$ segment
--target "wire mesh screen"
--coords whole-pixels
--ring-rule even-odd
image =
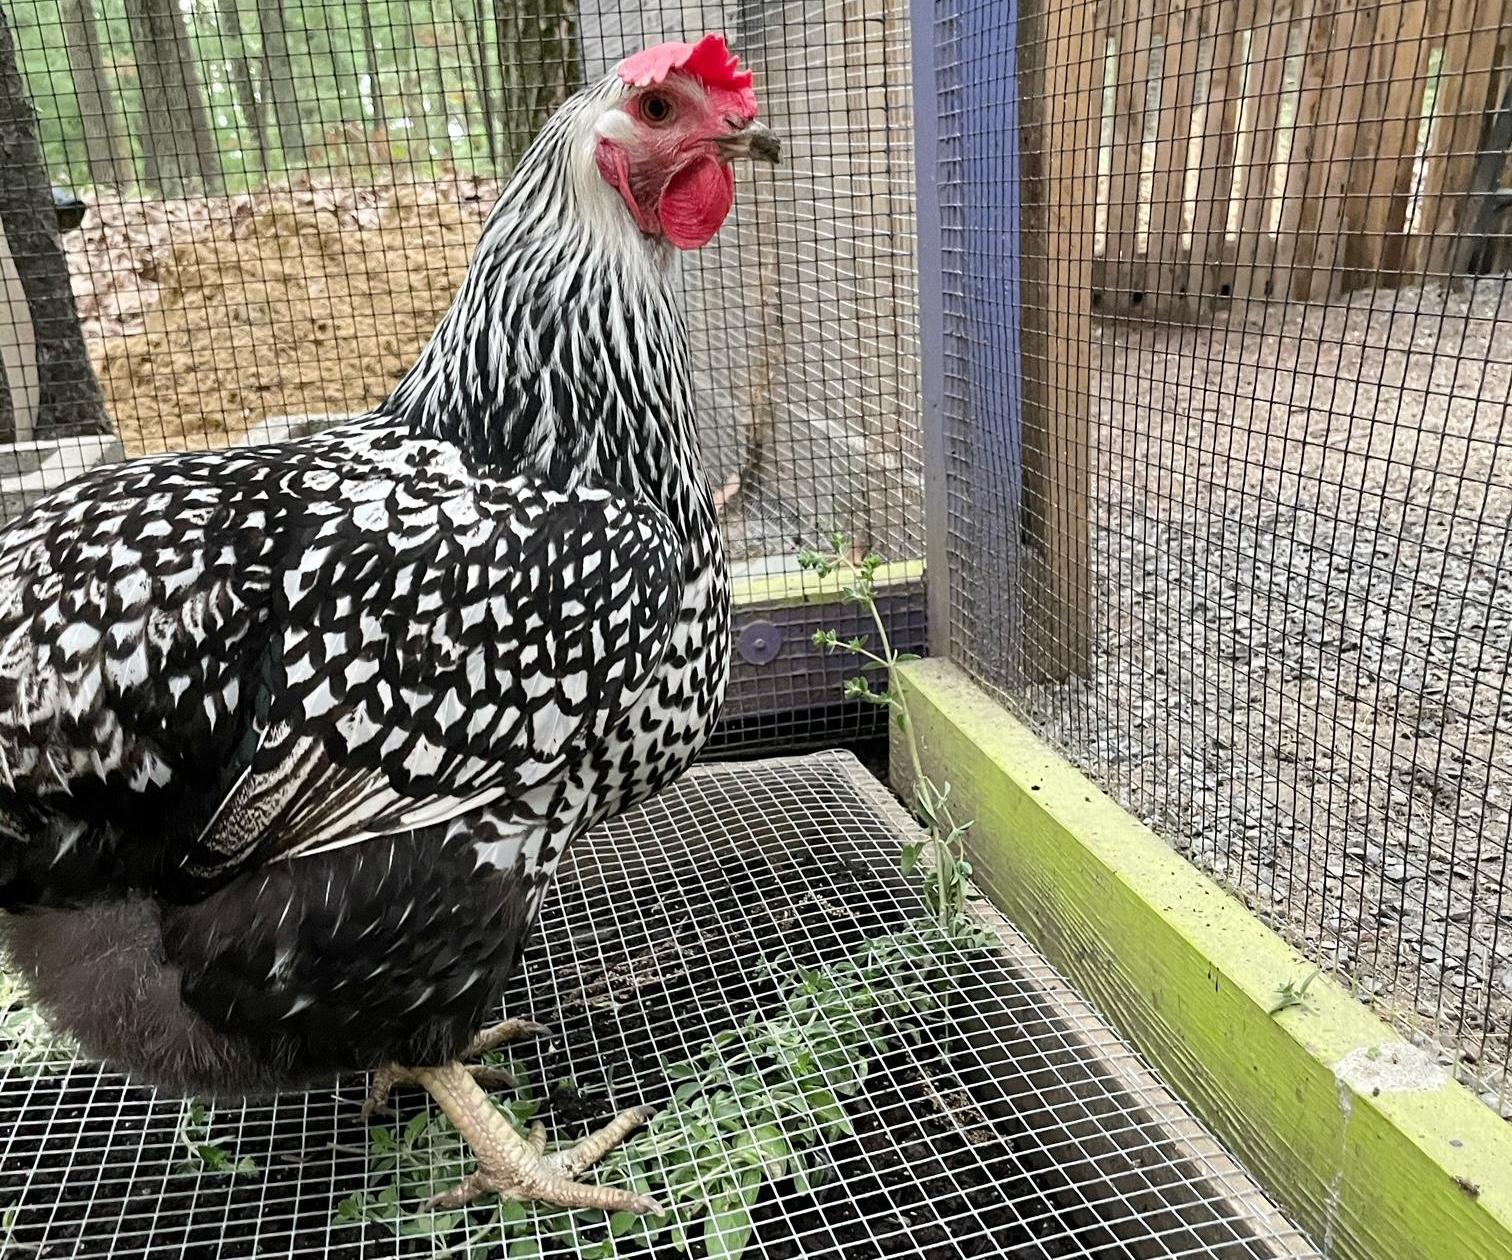
[[[382,399],[418,353],[455,293],[485,218],[522,149],[564,94],[607,73],[622,56],[659,41],[723,30],[756,75],[764,117],[786,142],[783,167],[740,172],[735,215],[712,246],[684,260],[704,456],[738,578],[791,573],[798,548],[840,530],[898,562],[921,552],[910,64],[903,0],[717,4],[585,0],[228,0],[184,6],[167,0],[18,0],[5,6],[0,65],[0,220],[7,249],[0,252],[0,487],[4,519],[95,462],[149,452],[297,437],[359,413]],[[782,671],[763,674],[766,715],[781,709]]]
[[[709,1244],[707,1254],[764,1257],[986,1256],[1312,1260],[1319,1255],[1061,980],[998,920],[996,944],[965,952],[926,1035],[865,1049],[856,1091],[841,1088],[836,1065],[794,1054],[782,1075],[794,1087],[843,1089],[846,1129],[820,1142],[812,1189],[780,1173],[760,1177],[749,1242],[734,1252]],[[553,1024],[554,1036],[515,1047],[512,1066],[538,1089],[569,1078],[541,1113],[563,1141],[602,1114],[643,1100],[669,1103],[668,1067],[696,1057],[718,1036],[732,1072],[739,1066],[738,1029],[784,1025],[784,987],[818,978],[918,920],[924,905],[898,870],[899,844],[912,826],[850,757],[832,755],[697,772],[650,804],[600,830],[574,848],[505,1004]],[[363,1083],[244,1105],[209,1104],[209,1117],[135,1086],[47,1046],[0,1066],[0,1192],[6,1240],[24,1254],[102,1256],[360,1255],[552,1255],[681,1255],[664,1236],[651,1250],[603,1248],[601,1237],[563,1238],[542,1227],[538,1210],[508,1216],[508,1237],[488,1232],[498,1205],[481,1205],[437,1234],[408,1194],[392,1224],[358,1220],[338,1207],[348,1195],[380,1195],[397,1175],[369,1152],[359,1109]],[[417,1141],[428,1115],[423,1097],[404,1094],[376,1152],[402,1148],[444,1180],[457,1153]],[[662,1154],[657,1178],[673,1185],[701,1150],[677,1147]],[[239,1177],[195,1160],[194,1143],[214,1144]],[[841,1005],[865,1015],[882,993],[840,990]],[[804,1025],[844,1015],[824,1006],[804,1008]],[[798,1145],[807,1121],[800,1114],[785,1123]],[[907,985],[906,961],[890,974]]]
[[[1512,11],[1499,0],[1294,3],[1024,0],[1005,24],[995,4],[945,0],[929,5],[936,105],[933,162],[939,194],[938,268],[943,542],[930,558],[949,574],[947,650],[1145,819],[1389,1016],[1442,1050],[1489,1103],[1511,1111],[1512,905],[1507,861],[1512,790],[1512,571],[1507,550],[1512,507],[1512,218]]]

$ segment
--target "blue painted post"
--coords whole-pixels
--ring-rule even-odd
[[[939,134],[941,100],[936,71],[936,19],[942,0],[912,0],[910,18],[914,112],[920,377],[925,461],[925,529],[929,648],[932,655],[951,656],[951,603],[949,489],[946,459],[945,370],[943,306],[944,299]]]
[[[947,653],[989,683],[1007,687],[1023,676],[1022,574],[1017,534],[1022,500],[1021,229],[1019,155],[1018,0],[914,0],[912,26],[919,195],[920,337],[924,405],[931,651]]]

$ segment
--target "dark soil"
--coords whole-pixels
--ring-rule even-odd
[[[554,1093],[544,1118],[560,1140],[631,1102],[666,1098],[662,1061],[689,1059],[713,1036],[774,1003],[794,969],[853,956],[868,939],[895,931],[921,908],[896,871],[896,836],[841,774],[803,767],[776,774],[743,769],[698,777],[581,846],[546,915],[506,1008],[551,1023],[555,1037],[516,1049],[516,1062],[536,1083],[572,1079],[577,1088]],[[0,1222],[12,1205],[11,1241],[37,1257],[431,1255],[430,1237],[397,1239],[383,1226],[333,1225],[335,1206],[355,1190],[379,1191],[387,1181],[366,1175],[360,1080],[343,1081],[340,1091],[219,1107],[211,1138],[236,1157],[252,1156],[261,1170],[257,1179],[175,1173],[179,1103],[84,1069],[68,1077],[0,1078]],[[768,1258],[927,1256],[1093,1257],[1114,1260],[1191,1254],[1192,1234],[1145,1228],[1123,1195],[1095,1192],[1096,1168],[1077,1165],[1064,1125],[1087,1122],[1084,1108],[991,1116],[979,1107],[956,1073],[976,1061],[950,1030],[922,1047],[902,1043],[875,1063],[862,1093],[848,1104],[856,1134],[826,1151],[833,1174],[810,1196],[783,1182],[764,1191],[747,1256]],[[408,1092],[397,1099],[401,1124],[424,1100]],[[962,1008],[997,1000],[973,987]],[[1264,1255],[1239,1242],[1224,1257]],[[1086,1207],[1102,1200],[1119,1219]]]

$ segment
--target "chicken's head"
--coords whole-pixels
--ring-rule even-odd
[[[596,162],[600,176],[616,191],[643,234],[664,239],[680,249],[695,249],[709,243],[731,210],[734,198],[733,160],[748,156],[776,163],[781,146],[769,128],[757,120],[758,107],[750,71],[744,70],[721,36],[709,33],[695,44],[672,42],[656,45],[622,61],[616,72],[624,94],[597,122]]]

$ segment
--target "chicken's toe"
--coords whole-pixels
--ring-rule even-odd
[[[550,1027],[533,1020],[513,1018],[504,1020],[479,1032],[461,1058],[466,1059],[475,1058],[513,1041],[550,1036],[552,1031]]]
[[[414,1079],[431,1093],[475,1153],[479,1168],[454,1188],[431,1198],[429,1206],[443,1208],[462,1206],[488,1193],[521,1202],[537,1201],[568,1209],[599,1209],[607,1212],[662,1213],[655,1199],[626,1189],[581,1183],[574,1178],[601,1159],[654,1113],[650,1107],[636,1107],[623,1112],[602,1129],[564,1151],[544,1155],[545,1130],[538,1124],[523,1138],[491,1102],[464,1065],[453,1064],[437,1069],[415,1069]]]
[[[387,1104],[394,1089],[402,1087],[421,1087],[413,1070],[394,1065],[389,1065],[372,1072],[369,1092],[361,1108],[362,1117],[366,1120],[376,1114],[388,1111]],[[514,1089],[519,1085],[515,1074],[504,1068],[492,1065],[458,1065],[471,1076],[483,1090]]]

